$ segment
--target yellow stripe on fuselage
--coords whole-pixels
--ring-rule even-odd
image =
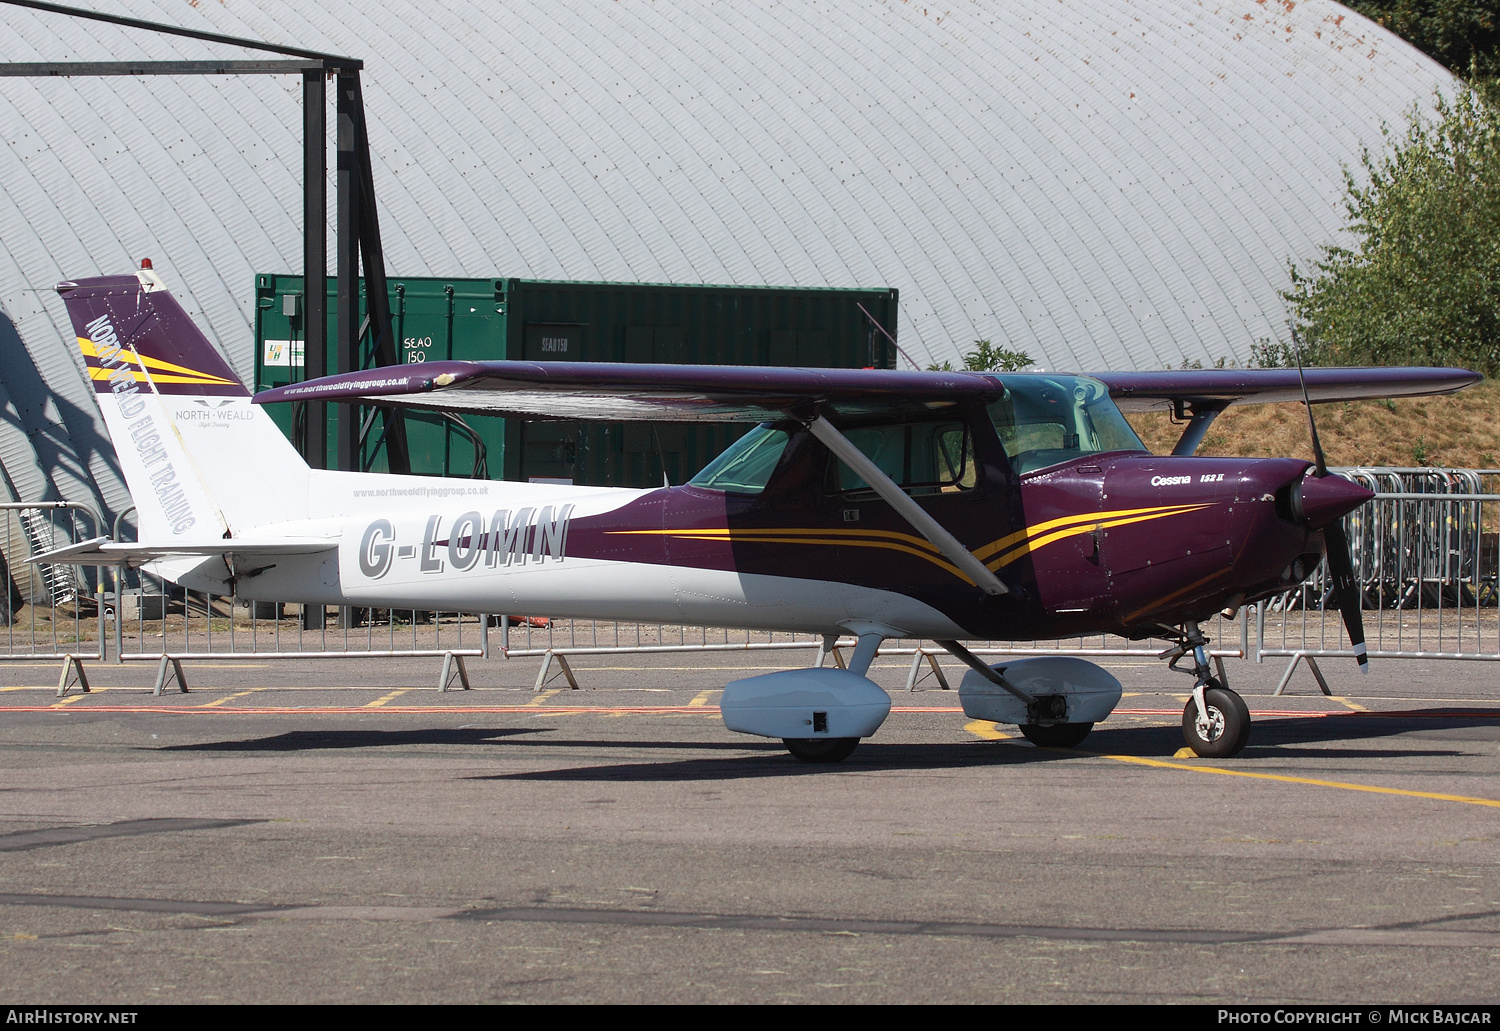
[[[881,538],[900,542],[936,554],[938,549],[924,538],[900,532],[876,530],[785,528],[768,528],[752,530],[732,530],[728,528],[687,528],[617,531],[608,531],[615,535],[650,535],[679,537],[690,536],[701,539],[722,539],[726,541],[742,541],[746,536],[771,535],[790,537],[826,537],[841,538],[852,537]],[[809,543],[840,543],[836,540]]]
[[[142,368],[132,370],[135,379],[139,382],[147,381],[148,377],[142,369],[150,369],[153,373],[149,378],[162,383],[180,383],[214,385],[238,385],[233,381],[201,372],[159,359],[140,355],[131,348],[124,351],[135,357],[137,362]],[[80,348],[86,358],[98,358],[98,349],[91,339],[84,337],[77,337]],[[91,379],[108,379],[115,373],[101,367],[89,367]]]
[[[1027,541],[985,564],[990,568],[998,569],[1010,564],[1024,555],[1037,550],[1051,543],[1100,528],[1107,528],[1194,512],[1206,508],[1208,504],[1175,506],[1167,510],[1128,510],[1118,513],[1098,513],[1087,521]]]
[[[891,531],[846,529],[774,528],[736,530],[724,527],[606,531],[609,535],[663,536],[679,539],[741,544],[791,544],[872,548],[901,552],[924,559],[967,583],[973,583],[963,572],[941,557],[932,543],[914,535]],[[1051,543],[1100,528],[1107,528],[1195,512],[1211,506],[1209,502],[1073,514],[1042,522],[1005,536],[975,550],[974,555],[982,560],[1001,553],[985,563],[989,569],[998,570]]]
[[[982,561],[999,552],[1009,549],[1019,542],[1061,527],[1081,525],[1086,530],[1103,521],[1136,516],[1154,517],[1158,515],[1173,515],[1206,507],[1206,504],[1179,504],[1177,505],[1094,512],[1084,512],[1038,523],[998,539],[975,550],[974,555]]]

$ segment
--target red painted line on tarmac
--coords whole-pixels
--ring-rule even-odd
[[[180,715],[245,715],[384,714],[393,713],[431,715],[448,714],[659,714],[663,713],[696,714],[719,713],[718,706],[537,706],[533,705],[479,706],[456,704],[449,706],[390,705],[381,707],[357,706],[211,706],[196,703],[173,706],[141,705],[0,706],[0,712],[57,713],[146,713]],[[1411,718],[1500,720],[1500,709],[1439,709],[1434,710],[1361,711],[1337,710],[1252,710],[1251,716],[1261,718]],[[892,713],[963,713],[959,706],[892,706]],[[1115,709],[1113,715],[1180,717],[1181,709]]]
[[[260,715],[364,714],[368,715],[392,713],[416,714],[609,713],[692,713],[718,712],[714,707],[546,706],[473,706],[457,705],[451,706],[309,707],[242,707],[218,706],[210,708],[200,705],[162,706],[99,705],[95,706],[75,706],[61,709],[51,706],[0,706],[0,712],[69,712],[78,711],[114,713],[151,713],[181,715]]]

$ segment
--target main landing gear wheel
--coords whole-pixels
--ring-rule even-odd
[[[1095,724],[1090,723],[1071,723],[1048,725],[1021,725],[1020,730],[1026,739],[1039,747],[1056,748],[1071,748],[1081,743],[1091,731]]]
[[[835,738],[801,739],[788,738],[783,740],[784,745],[793,756],[802,761],[812,763],[837,763],[847,758],[859,744],[860,738]]]
[[[1182,728],[1187,745],[1201,757],[1226,758],[1238,754],[1249,741],[1251,723],[1248,708],[1242,698],[1235,692],[1216,685],[1205,688],[1204,697],[1207,709],[1207,730],[1199,729],[1197,705],[1191,697],[1184,710]]]

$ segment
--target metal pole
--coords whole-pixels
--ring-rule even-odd
[[[336,99],[337,137],[337,224],[336,244],[337,310],[336,374],[358,370],[358,335],[359,331],[358,290],[359,233],[358,218],[358,170],[356,165],[354,107],[358,94],[358,82],[356,73],[340,70],[337,77]],[[354,404],[339,404],[337,424],[337,469],[357,470],[358,421]]]
[[[304,273],[303,327],[304,347],[304,376],[310,380],[327,374],[327,266],[326,107],[325,71],[320,69],[303,75],[304,119],[304,190],[303,209],[304,231],[303,267]],[[304,458],[312,468],[327,468],[327,402],[308,401],[305,416]]]
[[[374,189],[372,168],[360,81],[357,74],[352,76],[353,92],[351,111],[354,132],[353,147],[358,179],[358,236],[365,278],[365,295],[374,361],[377,366],[392,366],[401,363],[402,353],[394,334]],[[402,474],[410,472],[410,461],[404,417],[398,409],[385,408],[382,412],[386,428],[383,435],[388,472]]]

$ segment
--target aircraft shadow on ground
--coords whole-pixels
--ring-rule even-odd
[[[695,781],[815,775],[840,771],[864,772],[918,768],[945,769],[1048,763],[1115,754],[1167,759],[1183,745],[1179,729],[1170,727],[1102,728],[1092,733],[1079,750],[1042,748],[988,741],[897,744],[864,741],[850,758],[837,765],[808,764],[796,760],[771,741],[760,746],[765,755],[686,759],[657,763],[624,763],[476,776],[477,780],[605,781]],[[1459,757],[1466,753],[1455,748],[1346,748],[1354,729],[1369,729],[1370,724],[1402,724],[1359,736],[1373,739],[1416,729],[1436,729],[1440,726],[1474,726],[1470,719],[1373,720],[1329,718],[1318,720],[1264,720],[1272,740],[1256,742],[1232,762],[1241,765],[1262,758],[1322,759],[1392,757]],[[597,742],[575,739],[534,738],[506,743],[530,749],[614,747],[636,749],[642,745],[627,741]],[[716,742],[656,742],[652,746],[680,751],[723,746]],[[1323,725],[1321,735],[1304,725],[1315,722]],[[1329,719],[1339,719],[1338,727],[1329,725]],[[1320,740],[1330,742],[1321,748],[1314,745]],[[730,745],[740,751],[750,746]]]
[[[399,730],[344,730],[298,731],[258,738],[143,747],[143,751],[232,752],[279,752],[394,747],[417,745],[460,745],[540,744],[548,747],[593,748],[628,748],[634,750],[665,749],[679,750],[692,749],[743,752],[747,750],[785,752],[780,744],[757,740],[735,741],[697,741],[559,740],[555,739],[515,741],[506,739],[551,732],[554,728],[540,726],[525,728],[478,728]]]
[[[419,745],[477,745],[498,743],[505,738],[538,733],[536,728],[463,728],[462,729],[294,731],[262,738],[169,745],[145,749],[149,751],[234,752],[289,752]]]
[[[1280,754],[1329,754],[1327,747],[1318,747],[1325,742],[1349,742],[1375,740],[1422,732],[1455,731],[1480,731],[1472,736],[1474,740],[1488,739],[1500,721],[1500,711],[1487,709],[1468,711],[1444,711],[1418,715],[1394,715],[1351,713],[1319,718],[1261,718],[1253,721],[1249,749],[1272,747]],[[1418,749],[1411,754],[1462,754]],[[1310,749],[1293,753],[1285,746],[1308,745]],[[1382,750],[1381,754],[1398,754]]]
[[[513,754],[516,750],[542,753],[566,749],[735,753],[715,758],[693,758],[661,763],[612,763],[601,766],[501,774],[477,779],[612,780],[687,780],[815,774],[837,769],[860,770],[926,768],[937,769],[1063,761],[1095,754],[1117,754],[1166,759],[1184,744],[1177,726],[1137,727],[1105,724],[1089,735],[1079,750],[1034,748],[984,740],[902,744],[864,741],[850,759],[836,766],[803,763],[790,757],[778,742],[766,740],[656,740],[555,738],[553,727],[386,730],[355,729],[295,731],[264,737],[167,745],[144,750],[182,752],[301,752],[419,746],[502,746]],[[1292,758],[1311,760],[1372,757],[1458,757],[1466,754],[1463,747],[1350,748],[1351,743],[1379,740],[1419,731],[1488,731],[1500,714],[1490,711],[1420,716],[1345,716],[1256,720],[1249,746],[1234,762]]]
[[[633,782],[686,782],[811,776],[891,770],[968,768],[1020,764],[1053,758],[1069,758],[1069,752],[1044,755],[1044,750],[994,747],[992,742],[977,741],[972,743],[890,744],[863,743],[851,757],[838,764],[817,764],[798,761],[778,745],[763,749],[762,754],[687,759],[659,762],[612,763],[604,765],[474,776],[466,779],[506,781]],[[672,746],[680,751],[697,747],[695,743],[678,742]],[[594,742],[570,741],[572,747],[593,747]]]

